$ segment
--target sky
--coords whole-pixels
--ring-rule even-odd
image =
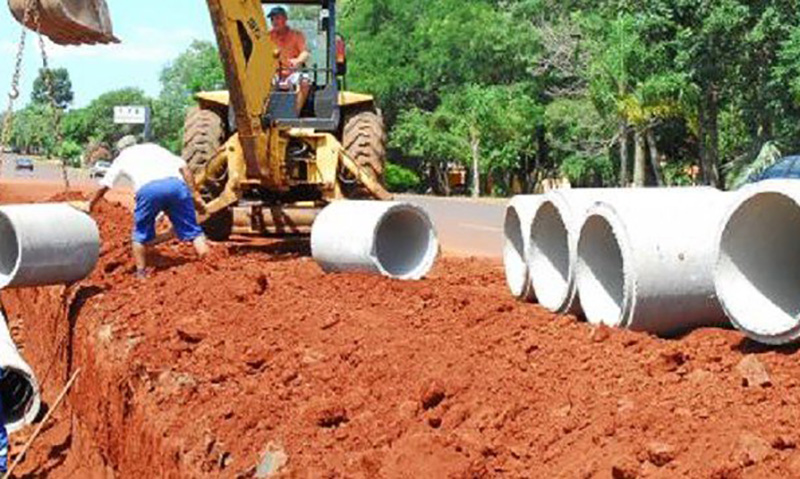
[[[100,94],[110,90],[133,86],[141,88],[149,95],[156,96],[160,92],[159,75],[164,66],[186,49],[194,39],[216,42],[206,3],[202,0],[107,0],[111,15],[115,34],[122,42],[116,45],[102,46],[75,46],[63,47],[47,42],[47,51],[51,68],[65,67],[69,72],[75,94],[74,107],[83,107]],[[14,19],[6,6],[6,0],[0,0],[0,109],[5,110],[21,27]],[[21,96],[14,107],[20,108],[29,101],[32,84],[41,66],[41,59],[35,34],[28,33],[21,85]]]

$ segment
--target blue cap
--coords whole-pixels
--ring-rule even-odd
[[[286,17],[288,17],[287,10],[282,6],[276,6],[271,9],[267,15],[270,19],[278,15],[282,15]]]

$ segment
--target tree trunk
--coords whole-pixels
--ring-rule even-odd
[[[475,133],[471,133],[470,144],[472,156],[472,167],[473,179],[472,197],[476,198],[480,197],[480,174],[479,167],[480,137]]]
[[[642,130],[637,127],[634,132],[635,156],[633,180],[635,187],[644,187],[646,184],[646,160],[645,139]]]
[[[719,173],[718,158],[718,145],[719,141],[718,118],[718,102],[716,88],[713,83],[706,86],[699,110],[700,142],[701,165],[703,180],[704,184],[717,187],[722,187]]]
[[[625,121],[621,121],[619,125],[619,143],[620,165],[619,182],[621,187],[625,187],[628,186],[628,130]]]
[[[651,164],[656,183],[659,187],[664,185],[659,162],[659,154],[653,127],[649,127],[646,131],[646,136],[650,154]]]
[[[719,139],[718,116],[719,107],[718,104],[718,93],[716,87],[713,83],[709,93],[708,114],[708,139],[709,143],[707,148],[709,164],[709,184],[718,188],[723,188],[723,182],[719,172]]]
[[[703,184],[707,184],[706,179],[708,167],[708,162],[706,148],[706,130],[705,107],[703,98],[701,98],[698,107],[698,151],[700,171],[701,177],[702,175]],[[695,179],[693,177],[693,183],[695,183]]]

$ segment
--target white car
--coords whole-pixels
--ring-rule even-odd
[[[101,161],[96,162],[91,168],[89,172],[90,178],[100,178],[104,177],[111,165],[111,163],[107,161]]]

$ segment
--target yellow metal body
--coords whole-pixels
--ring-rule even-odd
[[[271,40],[261,0],[206,0],[215,31],[221,60],[225,71],[228,91],[205,92],[196,95],[200,108],[212,110],[226,119],[230,110],[235,115],[236,133],[226,139],[223,145],[196,178],[199,187],[213,190],[215,194],[200,209],[201,216],[208,217],[227,208],[241,200],[245,192],[253,190],[256,197],[279,197],[283,192],[298,201],[304,201],[303,193],[311,197],[313,202],[323,203],[343,196],[339,178],[343,172],[360,183],[375,199],[388,199],[390,195],[381,184],[349,157],[335,136],[317,131],[264,124],[264,114],[268,111],[272,85],[278,66],[278,50]],[[58,43],[79,44],[115,41],[105,0],[9,0],[10,7],[17,19],[37,28],[42,33]],[[370,107],[374,104],[373,96],[349,92],[340,92],[338,99],[342,110]],[[293,157],[291,162],[287,162],[287,146],[300,142],[311,152],[306,159]],[[284,224],[280,218],[299,218],[308,216],[305,209],[300,213],[285,215],[272,214],[270,221],[275,224]],[[251,216],[255,223],[268,216],[255,212]],[[38,13],[32,23],[28,15],[33,9]]]
[[[341,169],[349,171],[376,199],[387,199],[391,196],[372,176],[362,171],[352,159],[348,158],[341,143],[333,135],[312,130],[262,124],[262,117],[267,110],[271,91],[271,80],[277,72],[277,48],[270,38],[262,5],[259,0],[207,0],[217,38],[221,58],[225,69],[228,91],[203,92],[196,95],[200,107],[226,113],[232,106],[237,126],[237,133],[228,139],[218,155],[196,179],[199,187],[215,179],[225,166],[228,172],[226,184],[221,194],[205,205],[206,215],[212,215],[238,202],[245,188],[264,188],[272,192],[285,192],[294,187],[307,185],[315,187],[325,202],[343,197],[337,174]],[[294,167],[287,166],[286,155],[288,144],[293,138],[307,144],[313,153],[305,162],[293,162]],[[342,108],[372,105],[375,99],[370,95],[348,92],[339,92],[339,103]]]

